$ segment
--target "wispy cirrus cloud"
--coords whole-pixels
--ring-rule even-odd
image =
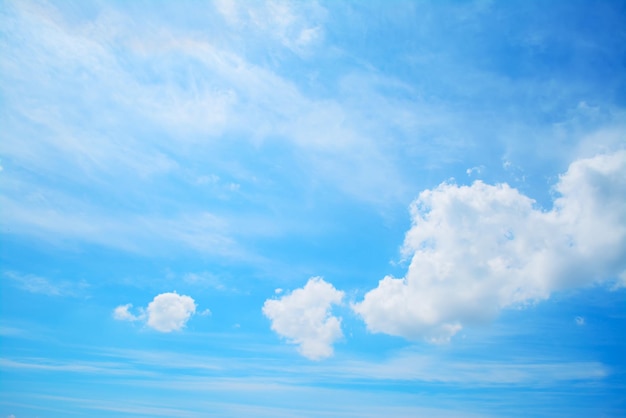
[[[598,361],[577,361],[570,358],[557,358],[545,356],[541,359],[522,357],[506,361],[490,356],[479,356],[465,361],[452,358],[450,353],[432,352],[424,353],[424,348],[412,347],[390,353],[383,359],[348,359],[343,357],[324,362],[310,362],[303,360],[299,363],[285,363],[283,357],[270,356],[261,364],[246,356],[227,359],[209,354],[182,354],[174,351],[152,350],[135,350],[98,347],[89,350],[90,360],[75,360],[69,359],[62,361],[38,357],[3,358],[0,362],[0,368],[66,372],[85,374],[101,373],[108,368],[107,374],[123,377],[156,377],[170,373],[172,369],[184,371],[171,376],[170,380],[153,379],[141,383],[147,386],[198,391],[226,390],[228,385],[234,389],[273,384],[283,384],[295,386],[312,386],[327,381],[346,385],[367,381],[378,384],[388,384],[392,382],[436,382],[453,386],[468,384],[497,387],[507,387],[512,384],[546,387],[569,381],[579,381],[598,382],[610,377],[613,372],[607,365]],[[197,376],[190,376],[188,371],[197,371]],[[239,378],[242,371],[247,373],[246,378]]]
[[[167,27],[157,32],[113,8],[102,7],[93,19],[70,21],[53,5],[27,2],[7,4],[4,20],[8,31],[1,66],[9,112],[3,112],[2,155],[11,161],[2,173],[3,231],[53,241],[76,241],[109,246],[125,251],[152,253],[151,248],[180,246],[254,262],[264,262],[260,252],[245,245],[243,235],[263,235],[269,230],[293,230],[294,224],[304,225],[295,213],[303,209],[284,198],[292,193],[311,194],[319,183],[353,199],[381,206],[400,199],[406,189],[396,166],[362,122],[372,118],[342,100],[309,98],[295,82],[206,37]],[[295,4],[284,4],[266,10],[279,21],[287,22],[284,31],[307,32],[306,13],[294,10]],[[275,150],[291,157],[280,167],[273,164]],[[235,142],[242,152],[234,158],[222,138]],[[197,179],[219,178],[223,187],[208,187]],[[237,213],[221,211],[224,202],[237,201]],[[271,218],[277,206],[285,216]],[[187,192],[185,200],[169,197]],[[251,20],[254,13],[243,12]]]
[[[4,277],[10,280],[19,288],[28,292],[50,296],[59,297],[78,297],[85,296],[89,285],[84,279],[76,282],[65,280],[58,281],[31,274],[24,274],[12,271],[6,271],[2,273]]]
[[[323,25],[327,12],[321,5],[316,2],[299,3],[288,1],[271,1],[259,3],[241,3],[230,0],[220,0],[215,2],[215,7],[228,24],[240,31],[244,31],[249,36],[264,36],[297,54],[306,56],[309,49],[319,44],[324,36]]]

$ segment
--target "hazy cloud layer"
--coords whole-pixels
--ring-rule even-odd
[[[554,189],[558,196],[551,210],[546,211],[536,207],[532,199],[506,184],[490,185],[476,180],[470,187],[444,183],[432,190],[424,190],[411,206],[413,225],[406,235],[403,250],[412,261],[404,278],[386,277],[353,308],[365,321],[369,330],[414,339],[423,337],[434,342],[447,340],[467,324],[484,322],[495,317],[503,308],[548,298],[555,291],[624,277],[626,261],[626,150],[575,161],[560,178]]]
[[[343,335],[340,327],[341,319],[335,316],[331,315],[330,311],[333,304],[340,304],[343,298],[344,293],[335,289],[332,285],[326,282],[320,277],[315,277],[310,279],[304,287],[296,290],[278,299],[268,299],[263,306],[263,312],[272,322],[271,329],[292,343],[297,344],[299,352],[304,356],[313,360],[317,360],[331,356],[333,352],[332,344]]]
[[[25,291],[36,294],[41,294],[49,296],[62,297],[78,297],[86,295],[86,290],[89,286],[87,282],[83,280],[76,281],[60,280],[53,280],[43,277],[31,274],[24,274],[12,271],[5,271],[1,275],[13,282],[16,286]]]

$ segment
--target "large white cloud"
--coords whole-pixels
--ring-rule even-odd
[[[156,330],[162,332],[167,332],[176,331],[184,328],[187,322],[196,311],[196,306],[195,302],[191,297],[184,295],[180,295],[175,292],[158,294],[149,304],[147,309],[140,308],[137,315],[131,313],[129,310],[132,306],[131,304],[121,305],[115,308],[113,314],[114,318],[118,320],[135,321],[147,319],[147,325]]]
[[[339,291],[319,277],[312,277],[303,288],[297,289],[279,299],[267,299],[263,307],[263,312],[272,322],[271,329],[291,342],[299,345],[298,351],[304,356],[310,359],[317,360],[331,356],[333,352],[332,344],[343,335],[341,330],[340,319],[331,315],[330,310],[333,304],[340,304],[344,296],[343,292]]]
[[[403,252],[412,259],[406,276],[400,279],[387,276],[358,303],[351,306],[365,321],[369,330],[414,339],[423,337],[432,341],[446,341],[465,325],[485,321],[494,317],[503,308],[548,298],[553,291],[626,277],[626,150],[575,161],[560,178],[554,189],[558,195],[551,210],[545,211],[536,208],[533,200],[507,185],[488,185],[478,181],[467,187],[445,183],[432,190],[423,191],[411,207],[413,225],[406,235]]]

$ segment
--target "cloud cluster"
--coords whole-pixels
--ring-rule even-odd
[[[312,277],[303,288],[297,289],[279,299],[268,299],[263,306],[263,314],[270,319],[272,323],[271,327],[275,332],[284,337],[292,344],[297,344],[299,352],[304,356],[310,359],[317,360],[331,356],[333,352],[332,344],[343,335],[340,326],[341,318],[331,315],[330,311],[333,304],[340,304],[344,296],[344,292],[336,290],[333,286],[319,277]]]
[[[444,183],[432,190],[424,190],[411,206],[412,226],[406,235],[402,252],[412,261],[404,278],[386,277],[358,303],[352,303],[352,308],[365,322],[370,332],[390,334],[413,340],[422,338],[435,343],[447,341],[467,324],[483,323],[496,317],[501,310],[513,306],[521,306],[548,298],[554,292],[618,279],[626,284],[626,149],[573,162],[555,185],[556,198],[551,211],[538,208],[534,200],[505,184],[491,185],[478,181],[469,186]],[[299,346],[300,353],[309,358],[318,359],[332,355],[332,343],[341,336],[340,319],[329,314],[331,305],[341,303],[344,294],[320,278],[312,278],[304,287],[278,299],[268,299],[262,310],[272,322],[272,330]],[[576,324],[583,325],[585,319],[577,317]]]
[[[626,266],[626,150],[575,161],[554,187],[558,196],[549,212],[536,208],[533,200],[505,184],[488,185],[478,181],[467,187],[445,183],[432,190],[423,191],[411,207],[413,225],[406,235],[403,252],[412,260],[405,278],[386,277],[353,308],[365,321],[369,330],[414,339],[424,337],[432,341],[446,341],[466,324],[482,322],[494,318],[501,309],[548,298],[552,292],[624,276]]]
[[[179,295],[175,292],[158,294],[149,304],[146,310],[140,307],[137,314],[131,313],[132,304],[121,305],[115,308],[113,312],[113,316],[116,320],[131,321],[142,321],[146,320],[148,326],[160,332],[168,332],[182,330],[190,318],[196,311],[196,306],[195,302],[191,297],[184,295]]]
[[[574,161],[553,188],[557,196],[551,210],[538,209],[534,200],[506,184],[488,185],[478,180],[468,187],[445,182],[434,189],[423,191],[411,206],[412,226],[406,235],[403,252],[412,261],[404,278],[386,277],[359,302],[352,304],[352,308],[365,322],[369,331],[414,339],[424,338],[432,342],[446,342],[466,325],[490,321],[504,308],[523,305],[548,298],[555,291],[626,277],[626,150]],[[266,300],[262,311],[271,322],[271,329],[297,346],[301,354],[310,359],[321,359],[333,355],[333,342],[342,337],[341,318],[331,315],[331,306],[342,302],[344,293],[319,277],[313,277],[304,287],[283,295],[281,289],[276,289],[276,298]],[[118,306],[113,313],[116,320],[145,321],[148,326],[162,332],[180,330],[197,310],[193,298],[175,293],[165,293],[155,297],[146,309],[140,308],[136,314],[131,313],[132,304]],[[578,325],[584,324],[584,319],[577,319]]]

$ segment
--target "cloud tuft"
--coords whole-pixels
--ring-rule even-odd
[[[116,320],[131,321],[147,320],[147,325],[156,330],[162,332],[169,332],[181,330],[190,318],[196,311],[196,306],[195,302],[191,297],[183,295],[179,295],[175,292],[158,294],[149,304],[147,309],[139,308],[139,314],[137,315],[131,313],[132,304],[121,305],[115,308],[113,312],[113,316]],[[211,312],[207,309],[200,315],[207,315]]]
[[[133,305],[131,304],[127,304],[125,305],[120,305],[114,309],[113,314],[114,319],[124,321],[129,321],[131,322],[141,320],[145,318],[145,314],[142,308],[139,309],[139,314],[137,315],[132,314],[130,311]]]
[[[341,319],[330,314],[332,304],[340,304],[344,296],[343,292],[335,289],[331,284],[326,282],[320,277],[312,277],[304,287],[285,295],[279,299],[267,299],[262,309],[265,316],[270,319],[272,323],[271,328],[278,334],[287,339],[290,343],[299,345],[298,350],[303,356],[313,360],[318,360],[329,357],[334,353],[332,345],[335,341],[343,336],[341,329]]]

